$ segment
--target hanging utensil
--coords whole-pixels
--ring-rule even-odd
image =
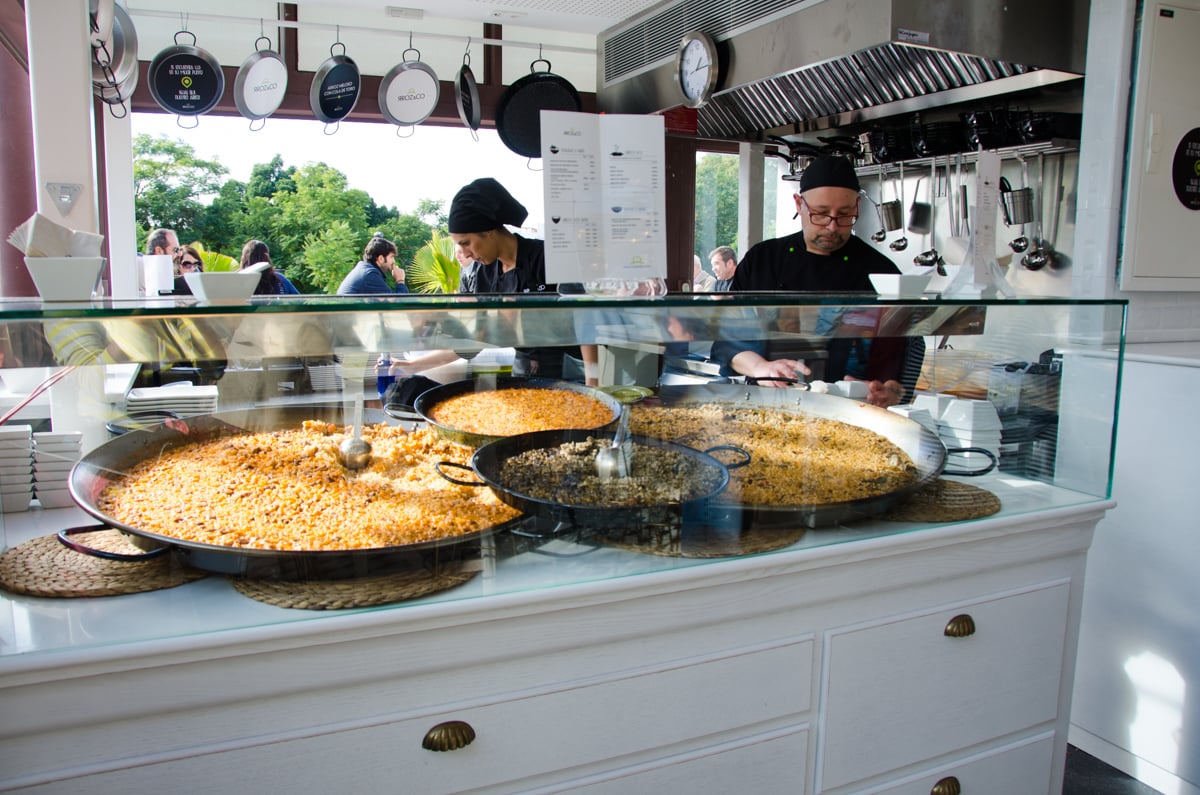
[[[239,68],[235,79],[234,98],[238,113],[251,121],[251,130],[258,130],[265,126],[265,119],[277,111],[285,98],[288,82],[287,66],[279,53],[271,49],[271,40],[260,31],[260,36],[254,41],[255,52],[246,58]],[[265,48],[260,49],[259,44],[265,42]],[[254,122],[262,122],[256,128]]]
[[[361,86],[359,69],[354,61],[346,55],[345,45],[338,40],[330,47],[330,56],[316,70],[309,92],[310,106],[316,118],[326,124],[325,134],[330,135],[336,132],[341,120],[350,114],[356,105]],[[337,47],[341,47],[341,54],[334,54]]]
[[[1050,235],[1044,246],[1047,258],[1047,265],[1053,270],[1061,269],[1069,264],[1069,259],[1056,248],[1060,219],[1065,193],[1064,181],[1065,163],[1065,156],[1060,154],[1057,159],[1055,199],[1052,206],[1051,225]]]
[[[208,52],[196,46],[196,35],[186,30],[180,30],[174,36],[175,45],[166,48],[153,59],[148,69],[148,82],[152,97],[161,108],[180,117],[197,117],[209,111],[219,102],[224,90],[224,75],[218,60]],[[180,44],[180,38],[191,36],[191,44]]]
[[[541,158],[541,111],[548,110],[579,112],[582,108],[582,101],[575,87],[564,78],[551,72],[551,62],[540,57],[531,63],[531,73],[520,78],[505,90],[497,104],[495,113],[496,129],[501,140],[511,151],[528,158]],[[545,64],[545,70],[538,70],[539,64]]]
[[[456,76],[456,105],[460,119],[467,128],[471,130],[473,138],[478,139],[476,133],[481,123],[481,110],[478,86],[476,79],[470,67],[470,40],[468,40],[467,48],[464,53],[463,62]]]
[[[904,201],[904,165],[902,160],[899,164],[898,197],[902,213]],[[908,244],[906,234],[902,228],[900,237],[890,243],[889,247],[893,251],[899,252],[905,250]]]
[[[412,36],[410,32],[409,46],[402,54],[402,62],[394,66],[381,81],[378,90],[378,102],[381,113],[387,120],[398,127],[397,134],[405,127],[412,128],[424,121],[435,109],[440,93],[440,83],[434,70],[420,59],[420,51],[412,47]]]
[[[871,235],[871,239],[875,242],[879,243],[885,241],[887,234],[886,226],[883,214],[882,205],[884,200],[883,193],[884,184],[883,171],[882,167],[879,168],[879,202],[874,204],[879,222],[879,230]]]
[[[939,275],[946,275],[944,260],[935,245],[933,204],[934,198],[934,188],[933,183],[936,177],[936,159],[931,164],[931,179],[928,189],[929,209],[928,228],[927,228],[930,246],[928,250],[917,255],[914,259],[914,264],[924,267],[936,266]]]
[[[1042,226],[1042,219],[1044,211],[1044,154],[1039,152],[1038,157],[1039,173],[1036,194],[1036,209],[1034,219],[1034,226],[1033,247],[1021,260],[1023,266],[1030,270],[1038,271],[1048,264],[1049,259],[1043,249]]]

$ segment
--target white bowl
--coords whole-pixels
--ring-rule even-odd
[[[29,510],[32,495],[31,491],[8,494],[10,493],[4,493],[0,494],[0,509],[5,513],[13,513],[25,511]]]
[[[46,301],[75,301],[90,300],[98,285],[105,261],[104,257],[25,257],[25,263],[42,299]]]
[[[932,279],[932,274],[870,274],[869,278],[877,293],[883,297],[920,297]]]
[[[0,426],[0,440],[9,441],[19,440],[31,438],[32,426],[26,425],[16,425],[12,426]]]
[[[36,489],[36,497],[43,508],[59,508],[71,506],[74,502],[68,488],[60,488],[56,489]]]
[[[48,444],[65,443],[73,443],[79,445],[82,443],[82,431],[71,431],[69,432],[36,432],[32,434],[35,443],[44,443]]]
[[[259,273],[237,271],[239,272],[193,272],[184,274],[184,278],[195,297],[203,301],[232,302],[240,302],[251,297],[261,278]]]
[[[991,401],[974,399],[955,399],[945,406],[938,420],[942,423],[956,428],[973,429],[999,429],[1001,425],[997,411]]]

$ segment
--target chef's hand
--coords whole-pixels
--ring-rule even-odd
[[[873,380],[868,383],[868,394],[866,400],[869,404],[886,408],[901,403],[904,396],[904,388],[898,381],[892,380],[883,381]]]
[[[787,359],[769,360],[763,359],[747,369],[751,371],[742,373],[755,379],[759,385],[771,387],[788,387],[802,375],[811,375],[811,370],[803,361]]]

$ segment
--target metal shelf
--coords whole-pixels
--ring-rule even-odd
[[[907,173],[919,173],[930,166],[931,160],[935,160],[940,163],[945,163],[947,156],[953,160],[960,155],[965,166],[977,162],[980,151],[971,151],[955,154],[913,158],[884,164],[876,164],[857,167],[856,171],[859,176],[878,176],[882,172],[884,178],[898,172],[902,162]],[[1024,159],[1040,155],[1062,154],[1077,152],[1079,148],[1079,141],[1066,139],[1052,139],[1048,141],[999,148],[992,150],[1004,160]]]

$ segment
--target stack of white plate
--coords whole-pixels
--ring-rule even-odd
[[[40,432],[33,434],[33,478],[35,495],[43,508],[65,507],[73,504],[68,488],[68,480],[71,469],[81,456],[82,432]]]
[[[312,391],[342,391],[344,384],[340,365],[334,364],[326,365],[308,365],[308,370]]]
[[[167,412],[183,417],[212,413],[218,408],[218,390],[216,385],[195,386],[181,383],[158,387],[138,388],[130,389],[125,398],[125,410],[130,413],[154,411]]]
[[[960,448],[973,447],[986,449],[998,458],[1001,444],[1002,425],[994,406],[986,400],[953,399],[947,403],[938,420],[938,433],[947,448]],[[972,466],[978,463],[985,463],[989,459],[982,453],[958,453],[954,457]]]
[[[33,474],[32,461],[32,427],[28,425],[0,426],[0,507],[3,513],[14,513],[28,510],[32,497]]]
[[[926,408],[919,408],[910,404],[890,406],[888,410],[915,421],[935,435],[939,433],[937,421]]]

